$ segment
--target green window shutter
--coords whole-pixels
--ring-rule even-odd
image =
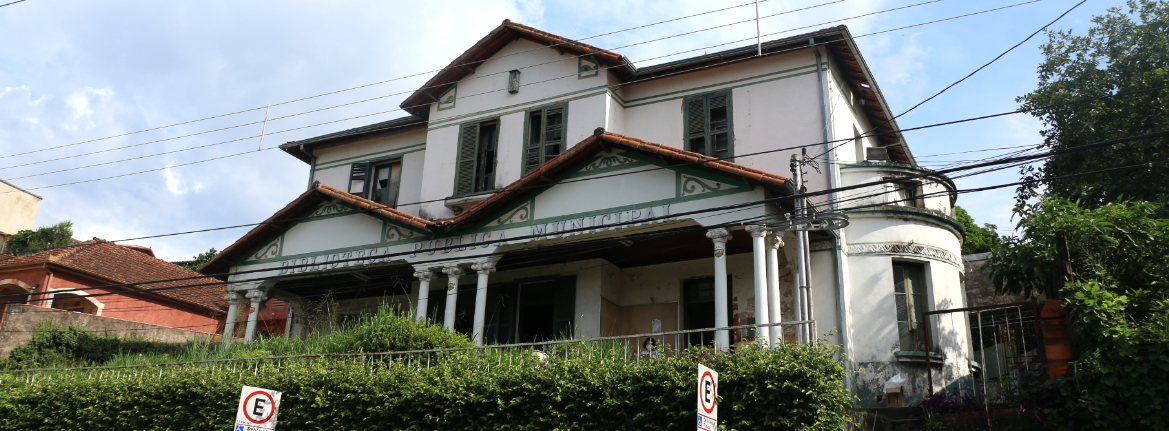
[[[684,102],[684,149],[690,151],[713,157],[724,158],[729,158],[733,156],[733,138],[731,116],[730,90],[687,98]]]
[[[566,276],[559,279],[554,294],[553,319],[553,333],[555,338],[572,338],[574,331],[575,300],[576,296],[576,276]]]
[[[525,175],[556,157],[565,150],[566,114],[567,104],[557,104],[528,112],[527,124],[523,156],[523,174]]]
[[[707,142],[706,138],[707,114],[707,104],[706,95],[685,99],[685,115],[684,150],[706,154]]]
[[[477,167],[477,153],[479,129],[479,124],[468,124],[461,127],[456,168],[455,193],[456,196],[466,195],[474,192],[476,165]]]
[[[351,164],[350,182],[346,191],[352,194],[365,198],[368,192],[370,182],[370,163],[366,162]]]

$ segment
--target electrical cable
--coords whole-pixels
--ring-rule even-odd
[[[614,229],[620,226],[633,225],[682,216],[729,209],[741,208],[788,200],[817,196],[917,178],[928,178],[952,172],[1046,157],[1060,156],[1123,143],[1169,135],[1168,130],[1153,133],[1098,142],[1093,144],[1061,150],[1051,151],[1041,155],[1015,157],[1006,159],[903,178],[883,180],[788,196],[783,196],[751,202],[729,205],[673,214],[666,216],[612,224],[609,229]],[[59,293],[116,287],[128,287],[165,282],[188,280],[218,276],[235,275],[293,269],[336,265],[343,262],[384,261],[391,257],[417,254],[417,251],[386,254],[375,257],[361,256],[357,258],[289,266],[192,277],[74,289],[64,289],[53,292]],[[412,267],[421,263],[430,263],[486,257],[515,253],[542,250],[538,248],[448,258],[417,262],[406,264]],[[478,242],[476,245],[514,241],[528,239],[541,240],[551,235],[537,235],[521,236],[503,240],[490,240]],[[230,284],[275,279],[283,276],[279,276],[205,284]],[[446,247],[436,247],[427,250],[428,255],[443,250],[455,250],[468,247],[461,245]],[[597,228],[565,229],[557,234],[557,239],[566,233],[587,232]],[[618,236],[611,238],[599,238],[591,241],[622,241],[630,237]],[[139,289],[139,291],[149,291],[196,287],[200,285],[148,289]],[[1034,180],[1030,182],[1042,182],[1056,179],[1071,178],[1082,175],[1073,175]],[[1135,167],[1153,167],[1152,163],[1135,165],[1118,169],[1129,169]],[[361,271],[357,270],[334,270],[328,273],[344,273]],[[1092,171],[1092,174],[1110,172],[1116,169]],[[989,190],[1000,186],[993,186],[975,189],[979,191]],[[31,294],[13,294],[0,297],[29,296]],[[578,243],[566,243],[575,246],[589,243],[589,241]],[[870,206],[882,206],[888,204],[882,203]],[[1023,183],[1011,183],[1007,185],[1017,185]],[[110,294],[122,294],[125,292],[109,293]],[[107,294],[98,294],[90,296],[101,296]]]
[[[389,94],[376,97],[278,117],[270,118],[265,121],[258,121],[211,130],[140,143],[104,149],[95,151],[3,167],[0,170],[22,167],[98,154],[173,140],[270,122],[298,116],[382,99],[394,96],[414,93],[421,90],[445,86],[441,84],[418,89]],[[116,163],[123,161],[134,160],[214,146],[256,138],[262,135],[257,135],[238,139],[191,147],[150,155],[95,164],[39,174],[10,178],[10,180],[26,178]],[[428,106],[435,102],[427,102],[420,104],[387,110],[369,114],[351,117],[269,133],[265,135],[272,135],[345,121],[393,112],[402,111],[413,108]],[[932,0],[927,2],[875,12],[823,23],[812,26],[807,26],[764,35],[770,36],[829,23],[853,19],[927,4],[946,0]],[[694,33],[752,21],[748,20],[703,29],[692,32],[679,34],[617,47],[611,49],[619,49]],[[467,95],[457,95],[456,100],[463,99],[505,91],[507,89],[498,89]],[[567,59],[559,59],[527,66],[532,67],[566,61],[597,53],[593,52],[571,57]],[[708,46],[645,59],[646,61],[668,57],[694,51],[708,49],[712,46]],[[836,2],[826,3],[820,5],[788,11],[761,17],[763,19],[834,3],[846,0],[837,0]],[[559,80],[576,76],[576,74],[554,77],[525,84],[531,85]],[[508,72],[498,72],[465,78],[464,81],[484,78]],[[797,48],[766,54],[771,55],[806,48],[804,45]],[[429,119],[400,125],[405,126],[428,123]],[[617,86],[632,84],[647,80],[641,79],[618,84]],[[718,46],[741,42],[749,39],[743,39],[713,46]],[[607,66],[599,69],[604,70],[625,66]],[[1033,0],[1018,5],[1035,2],[1040,0]],[[862,35],[855,38],[863,37],[869,35]],[[657,76],[652,79],[661,78]],[[673,74],[661,75],[668,76]]]
[[[1,159],[105,140],[193,123],[265,109],[271,106],[279,106],[368,87],[405,79],[481,63],[488,59],[484,59],[412,74],[390,79],[343,89],[276,103],[269,105],[208,117],[111,136],[59,146],[46,148],[25,152],[0,156]],[[562,45],[648,27],[723,11],[741,7],[755,5],[755,2],[751,2],[690,15],[596,35],[541,47],[492,57],[498,59],[544,49],[554,49]],[[836,0],[830,2],[780,13],[773,16],[805,10],[842,2],[847,0]],[[254,122],[237,126],[233,126],[225,129],[257,124],[261,122]],[[187,137],[210,132],[204,132],[181,137]],[[628,45],[610,49],[618,49],[634,45]],[[760,3],[769,1],[771,0],[761,0]],[[348,106],[345,104],[334,107]],[[372,100],[377,99],[368,99],[361,102]],[[720,27],[712,27],[707,30]],[[218,129],[213,131],[226,130]],[[308,111],[315,112],[320,110]]]

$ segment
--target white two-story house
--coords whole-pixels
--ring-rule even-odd
[[[951,215],[957,192],[949,178],[919,167],[846,27],[840,27],[643,68],[620,55],[506,20],[401,103],[405,117],[284,144],[283,149],[309,166],[308,190],[209,262],[203,271],[232,272],[229,299],[235,307],[256,307],[269,297],[292,303],[287,334],[301,337],[313,329],[304,305],[328,292],[343,314],[364,312],[391,303],[471,336],[479,345],[813,320],[816,336],[841,347],[856,374],[848,380],[864,405],[875,406],[885,380],[900,372],[910,377],[909,396],[925,393],[925,345],[931,346],[934,388],[970,386],[969,331],[963,319],[923,319],[922,312],[964,306],[960,250],[964,233]],[[806,152],[820,168],[805,167],[808,204],[818,212],[844,212],[850,221],[844,229],[807,233],[807,293],[797,288],[798,236],[781,226],[796,205],[791,158]],[[662,339],[676,348],[705,343],[720,347],[753,342],[798,342],[799,326],[719,331]]]

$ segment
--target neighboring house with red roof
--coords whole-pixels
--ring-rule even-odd
[[[122,320],[207,333],[219,332],[225,313],[225,287],[220,281],[156,258],[150,248],[132,245],[120,245],[95,238],[71,246],[23,256],[0,258],[0,293],[6,301],[21,301],[30,305],[71,311]],[[158,283],[149,281],[183,279]]]
[[[964,306],[961,226],[952,215],[957,193],[949,178],[918,166],[849,30],[842,26],[643,67],[616,53],[506,20],[437,73],[399,105],[409,116],[283,144],[281,149],[306,163],[309,189],[203,266],[206,273],[227,273],[232,310],[250,310],[246,340],[283,317],[289,336],[299,336],[389,304],[471,335],[476,344],[539,342],[562,336],[588,337],[682,330],[699,331],[660,340],[675,347],[808,341],[808,326],[737,331],[713,330],[723,326],[815,320],[816,335],[841,346],[857,376],[848,382],[864,406],[875,406],[886,380],[901,372],[909,376],[908,399],[926,394],[925,358],[932,358],[935,386],[971,389],[969,328],[965,321],[924,320],[923,312]],[[784,214],[796,213],[797,189],[790,166],[803,152],[819,161],[817,170],[806,165],[802,186],[815,195],[797,201],[849,216],[847,228],[816,231],[805,218],[799,232]],[[261,306],[271,297],[292,304],[284,311]]]

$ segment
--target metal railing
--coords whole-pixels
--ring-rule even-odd
[[[313,360],[350,359],[372,369],[389,362],[404,365],[430,368],[433,363],[460,353],[469,353],[495,361],[498,366],[530,363],[534,360],[543,361],[553,357],[584,357],[597,360],[630,363],[673,356],[691,347],[703,346],[712,347],[713,339],[707,336],[718,330],[751,332],[758,333],[759,328],[772,327],[783,331],[789,327],[800,329],[807,328],[815,334],[815,320],[805,320],[779,323],[742,325],[736,326],[597,337],[469,347],[425,349],[398,351],[290,355],[215,359],[173,362],[63,368],[45,368],[0,370],[0,382],[7,376],[20,375],[29,383],[34,383],[39,375],[47,375],[50,380],[56,375],[67,373],[75,377],[79,374],[88,379],[131,376],[135,377],[152,376],[156,371],[159,378],[182,369],[195,368],[209,368],[214,372],[234,372],[251,371],[258,373],[270,364],[277,368],[292,362],[312,364]],[[680,350],[663,341],[672,336],[675,347],[694,335],[698,335],[699,344],[686,344]],[[661,343],[653,349],[645,349],[645,339],[653,338]],[[785,342],[776,347],[782,348],[790,344]],[[753,340],[745,343],[750,344],[763,340]]]

